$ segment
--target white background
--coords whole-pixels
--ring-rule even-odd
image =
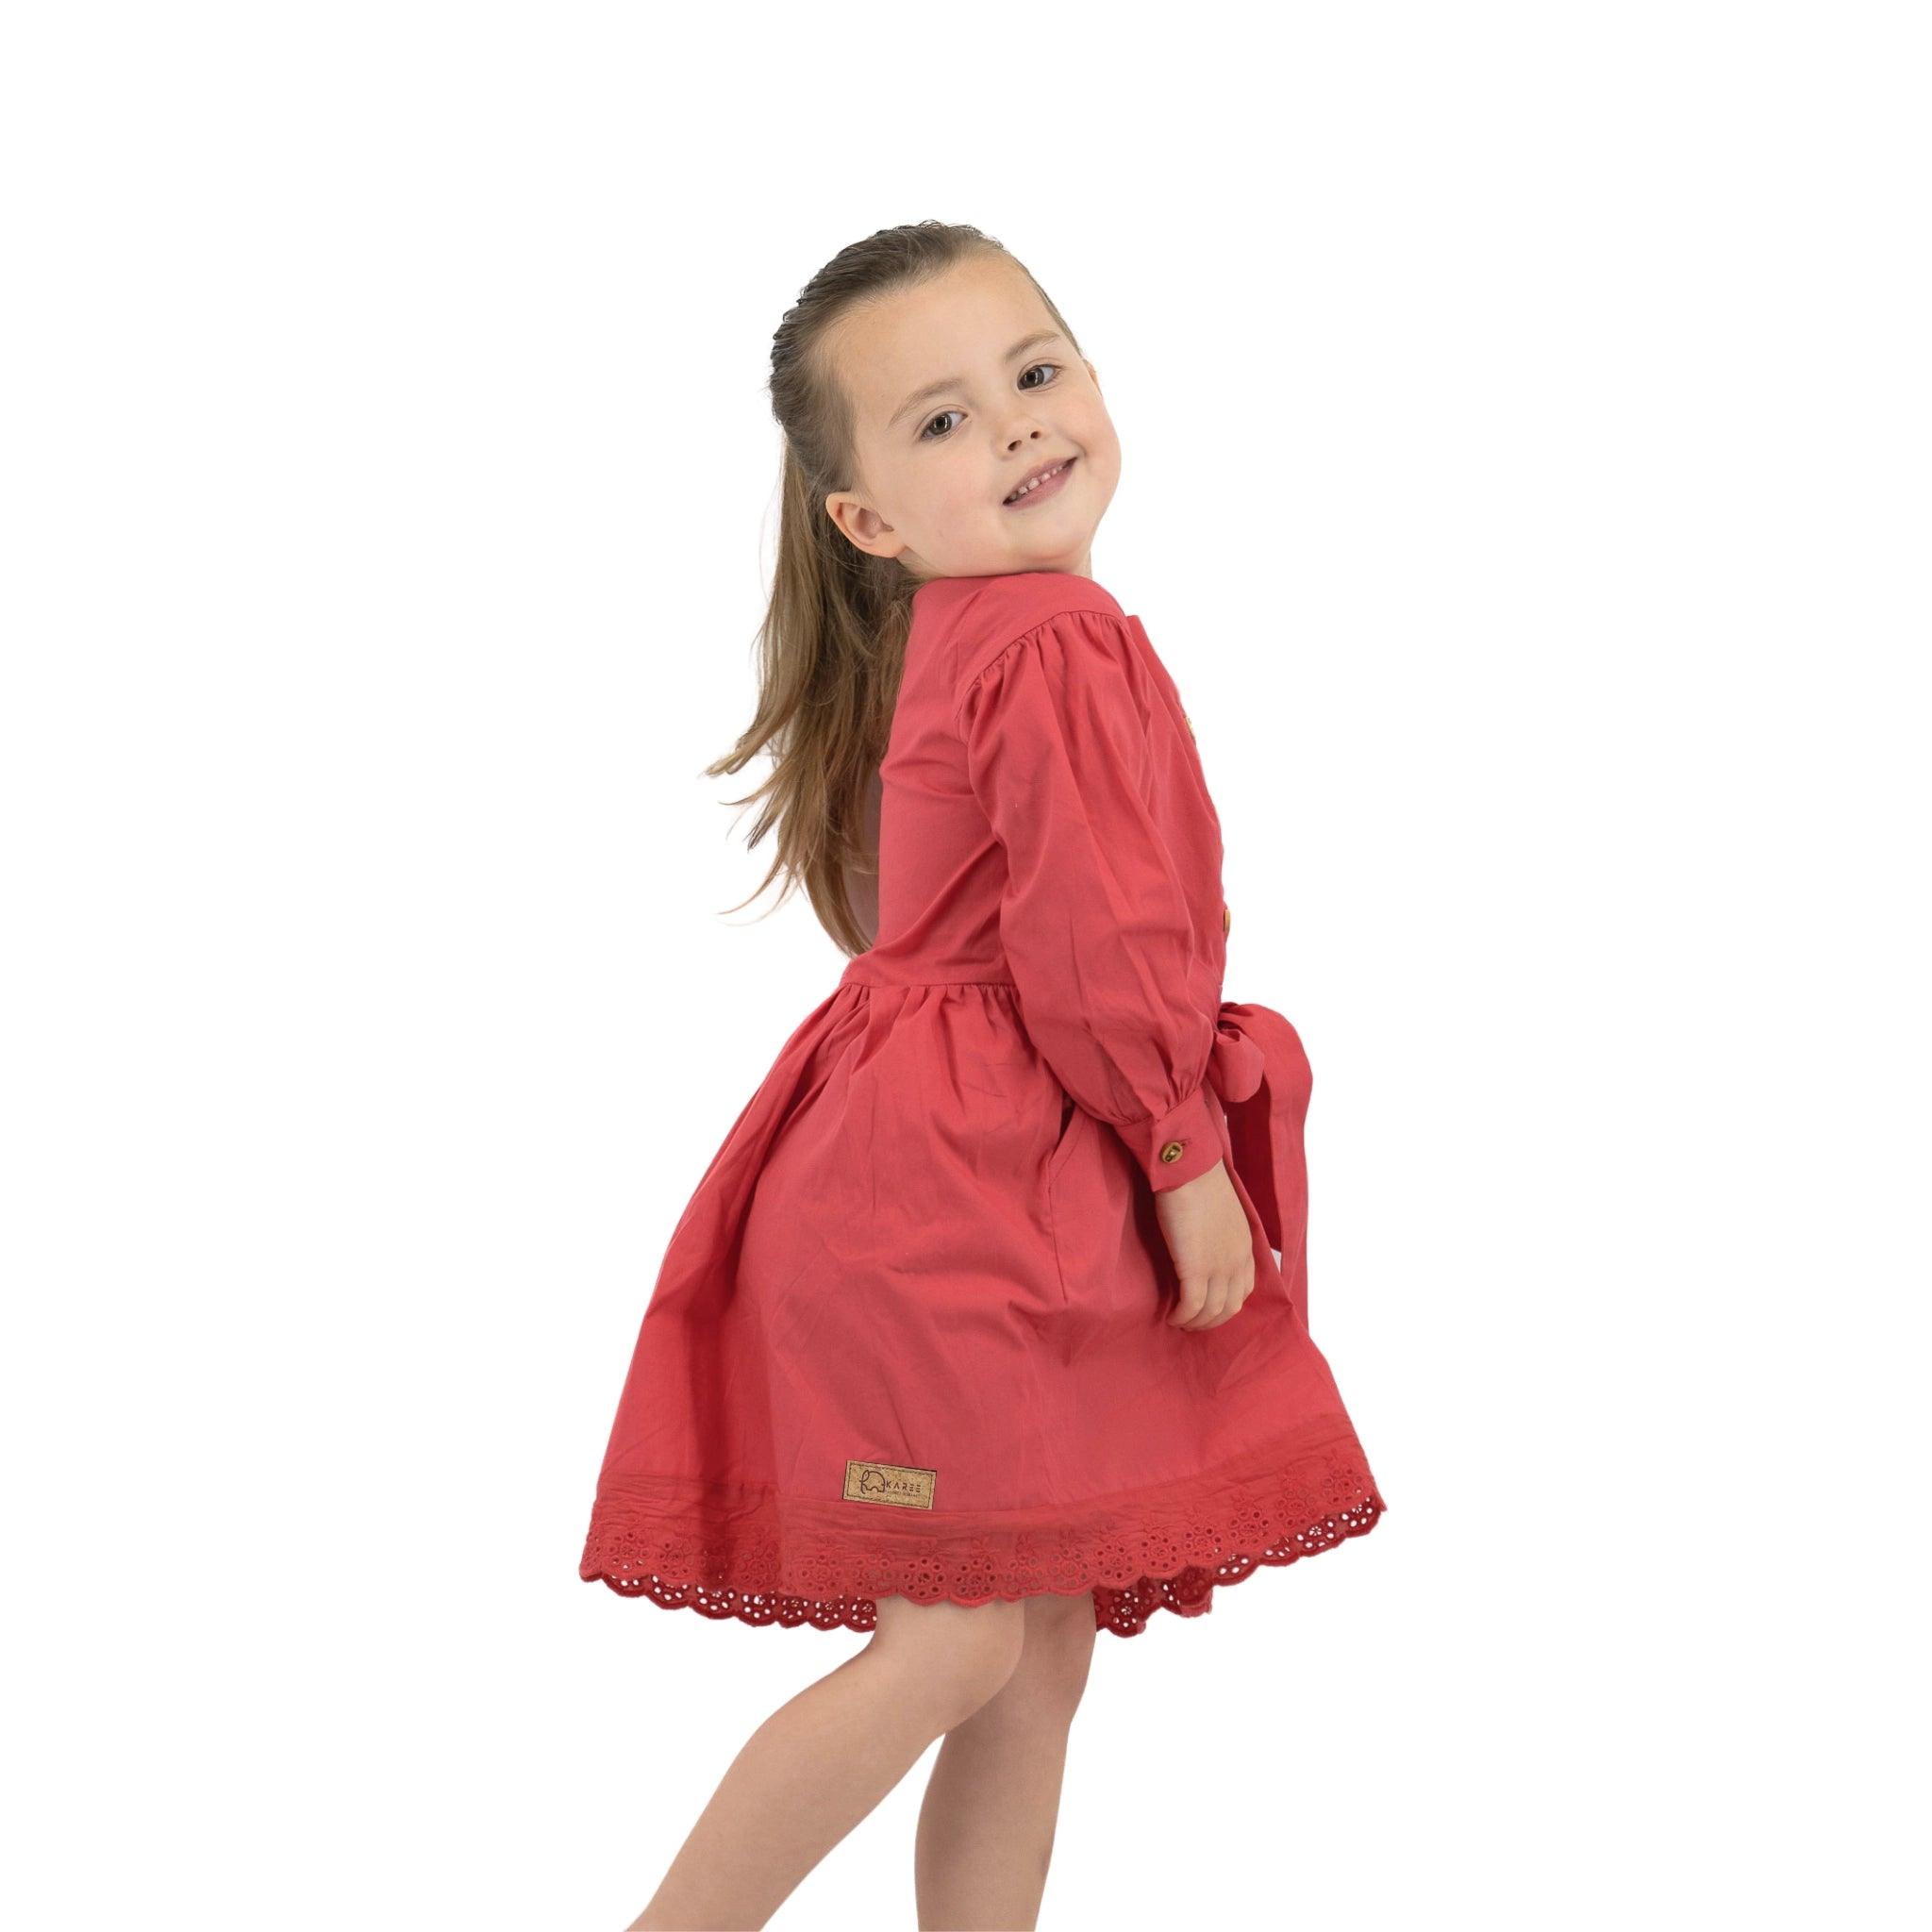
[[[1928,363],[1926,60],[1905,6],[1394,6],[1128,19],[1114,8],[893,13],[391,5],[17,8],[0,39],[5,673],[0,693],[9,1826],[7,1920],[27,1925],[611,1927],[629,1922],[745,1736],[862,1638],[708,1623],[577,1580],[594,1474],[662,1245],[719,1139],[843,960],[797,897],[762,921],[739,782],[700,777],[749,721],[779,452],[763,389],[772,329],[815,269],[871,229],[930,216],[979,225],[1039,275],[1097,364],[1125,458],[1093,571],[1145,624],[1185,694],[1228,836],[1229,994],[1287,1011],[1311,1053],[1311,1317],[1391,1507],[1374,1536],[1099,1648],[1074,1741],[1042,1926],[1919,1924],[1904,1857],[1923,1824],[1925,1225]],[[928,1758],[793,1893],[776,1924],[911,1926],[911,1832]]]

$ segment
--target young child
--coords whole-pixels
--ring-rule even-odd
[[[1183,700],[1142,627],[1090,574],[1091,540],[1118,483],[1120,452],[1092,366],[1031,274],[976,228],[925,223],[881,231],[843,251],[808,284],[774,336],[771,392],[786,441],[780,541],[758,718],[716,774],[773,747],[770,801],[751,841],[779,825],[774,870],[801,884],[851,963],[791,1037],[710,1163],[672,1236],[616,1411],[579,1572],[625,1594],[742,1623],[871,1632],[867,1645],[770,1718],[736,1759],[636,1926],[758,1925],[941,1734],[915,1857],[921,1924],[1034,1924],[1053,1839],[1066,1735],[1099,1631],[1131,1639],[1160,1610],[1199,1618],[1219,1589],[1369,1532],[1385,1507],[1307,1316],[1305,1122],[1310,1074],[1295,1029],[1270,1008],[1222,1000],[1226,941],[1220,824]]]

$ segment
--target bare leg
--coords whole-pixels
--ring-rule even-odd
[[[805,1877],[893,1788],[938,1737],[967,1719],[1004,1685],[1021,1658],[1024,1603],[917,1605],[901,1596],[878,1599],[876,1625],[868,1645],[777,1709],[741,1748],[653,1896],[627,1932],[756,1932]]]
[[[1024,1643],[1018,1667],[996,1694],[947,1734],[936,1759],[920,1815],[915,1852],[915,1882],[921,1932],[1031,1932],[1037,1922],[1056,1831],[1069,1729],[1087,1680],[1097,1632],[1091,1592],[1073,1596],[1041,1595],[1024,1598]]]

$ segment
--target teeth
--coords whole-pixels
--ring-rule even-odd
[[[1067,466],[1064,460],[1029,483],[1010,493],[1005,501],[1014,501],[1061,472]]]

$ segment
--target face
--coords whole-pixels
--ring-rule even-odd
[[[1027,277],[1009,261],[996,256],[961,263],[927,284],[896,293],[846,317],[827,343],[832,363],[856,414],[857,475],[851,488],[827,496],[825,508],[851,541],[869,554],[897,559],[919,580],[1053,569],[1089,575],[1091,538],[1119,481],[1119,446],[1094,371],[1059,331]],[[1037,469],[1066,460],[1060,474],[1009,503],[1009,493]]]

